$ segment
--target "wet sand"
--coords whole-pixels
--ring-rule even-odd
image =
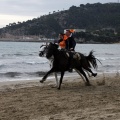
[[[119,74],[104,74],[99,75],[95,78],[90,78],[91,86],[86,86],[79,76],[73,78],[67,77],[69,78],[64,78],[63,83],[61,87],[61,90],[57,90],[54,86],[55,84],[54,80],[52,81],[47,80],[42,85],[38,80],[32,81],[27,81],[23,82],[23,81],[16,82],[0,83],[0,120],[120,120],[120,78]]]

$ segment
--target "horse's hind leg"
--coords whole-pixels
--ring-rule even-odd
[[[83,76],[80,72],[79,70],[75,69],[76,72],[80,75],[84,82],[86,82],[85,78]]]
[[[86,85],[89,86],[90,86],[90,84],[89,80],[86,75],[82,68],[81,67],[77,69],[85,78],[86,80]]]

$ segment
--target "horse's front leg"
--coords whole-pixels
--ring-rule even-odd
[[[52,73],[54,70],[54,68],[51,68],[51,71],[50,69],[42,79],[41,81],[40,79],[40,83],[42,83],[47,79],[48,75]]]
[[[55,71],[54,73],[56,81],[56,85],[58,88],[59,81],[58,80],[57,73]]]
[[[61,75],[59,85],[58,89],[60,90],[62,81],[63,80],[64,72],[61,72]]]

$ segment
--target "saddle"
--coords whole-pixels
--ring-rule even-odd
[[[73,58],[79,60],[81,59],[81,57],[79,53],[75,52],[73,54]]]
[[[60,51],[66,51],[64,53],[66,57],[71,58],[78,60],[82,59],[81,58],[81,57],[79,53],[74,51],[69,51],[65,49]]]

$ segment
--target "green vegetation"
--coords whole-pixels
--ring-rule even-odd
[[[41,36],[49,38],[53,38],[57,37],[60,32],[63,32],[64,29],[85,29],[87,32],[76,33],[75,36],[79,42],[80,38],[81,39],[85,42],[96,41],[94,42],[112,43],[116,42],[120,42],[120,3],[109,3],[103,4],[99,3],[91,4],[87,3],[86,5],[82,4],[79,6],[71,6],[69,9],[69,10],[53,12],[52,14],[44,15],[38,18],[34,18],[33,20],[29,20],[25,22],[11,23],[4,28],[0,29],[0,33],[1,37],[3,37],[7,34],[14,35],[14,36],[33,35]]]

